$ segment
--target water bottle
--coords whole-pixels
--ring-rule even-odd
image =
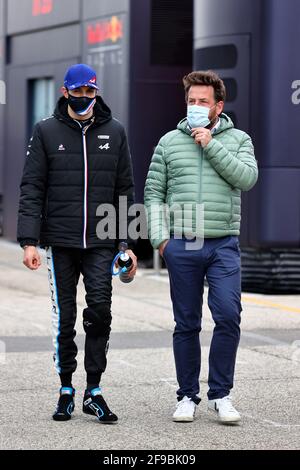
[[[126,242],[121,242],[119,246],[119,252],[117,256],[115,258],[113,262],[112,268],[112,272],[114,276],[119,275],[120,279],[123,283],[129,283],[133,281],[133,277],[129,277],[128,272],[130,270],[133,263],[132,259],[130,257],[126,252],[128,248],[128,246]],[[114,266],[116,262],[120,270],[118,272],[114,272]]]

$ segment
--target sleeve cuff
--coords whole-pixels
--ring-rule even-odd
[[[20,241],[20,245],[22,249],[25,246],[37,246],[37,240],[29,239],[24,239]]]

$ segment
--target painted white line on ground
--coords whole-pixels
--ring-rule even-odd
[[[178,386],[171,383],[169,382],[176,382],[176,379],[174,378],[161,378],[160,381],[163,382],[173,388],[178,388]]]
[[[284,424],[272,421],[273,420],[258,418],[248,414],[242,413],[242,416],[253,420],[271,425],[275,427],[286,428],[296,428],[300,427],[300,424]]]
[[[258,334],[245,331],[242,331],[242,336],[246,337],[251,338],[262,341],[269,344],[276,345],[290,346],[290,344],[286,342],[281,341],[270,337],[268,336]]]

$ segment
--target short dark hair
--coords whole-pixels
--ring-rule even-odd
[[[213,86],[214,90],[215,99],[217,102],[226,100],[226,89],[223,80],[214,72],[210,70],[206,71],[194,71],[183,77],[183,82],[187,101],[189,91],[192,86],[198,85]]]

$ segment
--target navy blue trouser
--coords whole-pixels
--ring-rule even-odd
[[[186,250],[186,244],[193,244],[193,241],[171,238],[166,247],[163,255],[169,272],[171,295],[173,305],[174,319],[176,324],[173,336],[173,344],[177,378],[179,385],[177,393],[179,400],[184,396],[190,397],[198,404],[200,400],[198,397],[201,360],[200,338],[204,281],[205,275],[209,286],[208,297],[208,303],[215,325],[209,356],[208,399],[222,398],[228,395],[233,386],[234,373],[236,357],[240,337],[241,303],[241,275],[239,242],[237,236],[227,236],[222,238],[210,239],[205,239],[203,247],[193,250]]]

